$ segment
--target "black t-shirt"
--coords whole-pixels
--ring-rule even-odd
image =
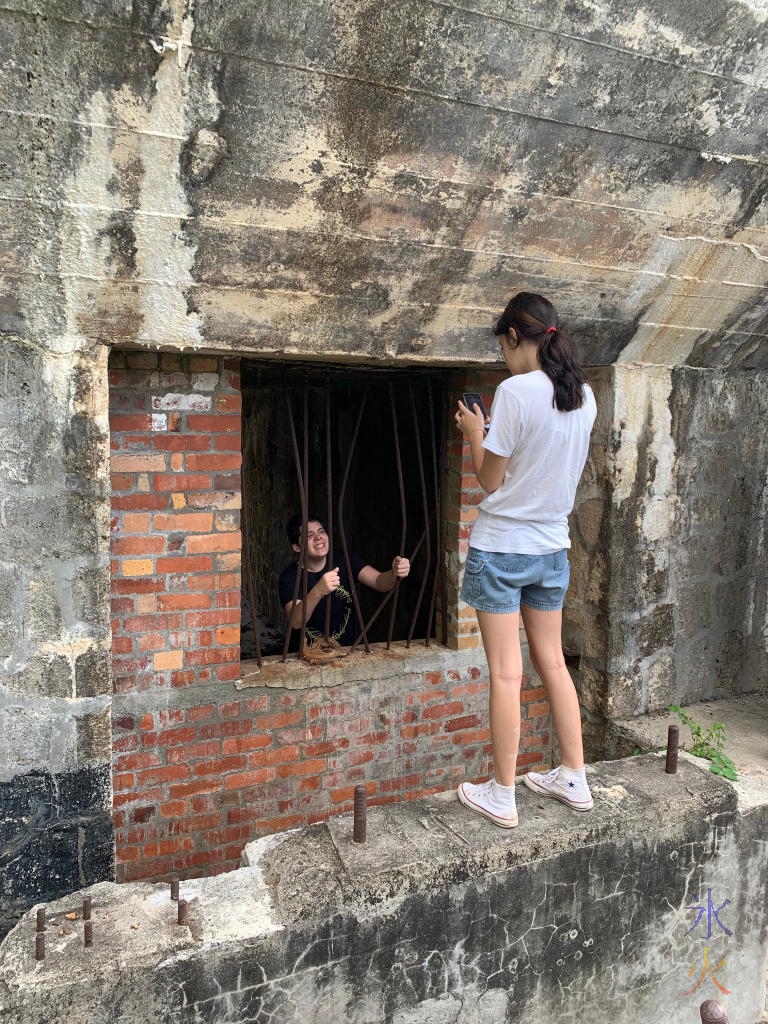
[[[330,596],[331,605],[330,634],[340,645],[348,646],[353,643],[359,630],[355,614],[353,600],[343,552],[334,549],[329,569],[338,567],[339,573],[340,585]],[[294,562],[281,571],[278,582],[279,599],[283,608],[293,601],[298,562]],[[306,635],[310,640],[321,639],[325,633],[325,609],[328,598],[322,598],[307,622],[306,627]],[[356,582],[361,571],[367,563],[351,551],[349,555],[353,575]],[[327,570],[324,568],[318,572],[307,572],[307,594]],[[300,577],[297,600],[301,602],[303,595],[303,583]]]

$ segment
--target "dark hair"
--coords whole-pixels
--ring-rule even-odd
[[[286,532],[291,544],[298,544],[300,540],[303,518],[301,514],[296,514],[286,523]],[[315,521],[322,524],[322,520],[317,516],[310,512],[307,517],[307,523]]]
[[[509,335],[511,328],[515,331],[518,346],[522,340],[534,342],[537,346],[538,359],[542,369],[554,384],[553,404],[558,410],[566,412],[581,408],[584,402],[584,386],[586,378],[580,365],[574,344],[560,328],[557,314],[553,305],[544,297],[534,293],[520,292],[510,300],[494,329],[495,335]]]

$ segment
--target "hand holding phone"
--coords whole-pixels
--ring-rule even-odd
[[[473,406],[477,406],[479,411],[482,415],[483,420],[487,420],[488,416],[483,405],[481,396],[475,391],[465,391],[463,395],[464,403],[467,408],[470,412],[474,412]]]
[[[482,415],[484,421],[489,419],[480,393],[463,393],[463,404],[471,411],[479,411]],[[484,422],[484,429],[486,433],[490,425]]]
[[[478,393],[463,393],[463,401],[459,401],[457,411],[454,418],[458,428],[465,437],[469,438],[475,431],[482,432],[484,437],[489,425],[484,421],[488,418],[481,397]]]

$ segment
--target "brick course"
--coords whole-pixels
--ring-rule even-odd
[[[145,353],[114,353],[111,362],[111,435],[113,482],[113,641],[115,690],[121,693],[164,686],[188,685],[230,675],[221,669],[239,658],[239,609],[233,614],[223,611],[234,589],[239,595],[239,513],[231,511],[221,520],[219,510],[240,508],[239,476],[231,475],[226,493],[215,480],[218,470],[232,471],[240,468],[238,411],[240,407],[238,361],[205,356],[205,380],[195,368],[201,357]],[[222,435],[236,439],[235,450],[219,451],[215,445]],[[223,610],[202,621],[199,612],[220,606]],[[138,656],[148,649],[154,652],[151,659]],[[216,579],[218,569],[233,570]],[[238,555],[231,563],[224,557]]]

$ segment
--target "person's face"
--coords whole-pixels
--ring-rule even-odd
[[[323,557],[327,555],[329,548],[329,538],[322,524],[316,521],[309,521],[307,529],[307,552],[309,557],[314,558]],[[301,536],[298,544],[293,545],[294,549],[298,554],[301,550]]]

